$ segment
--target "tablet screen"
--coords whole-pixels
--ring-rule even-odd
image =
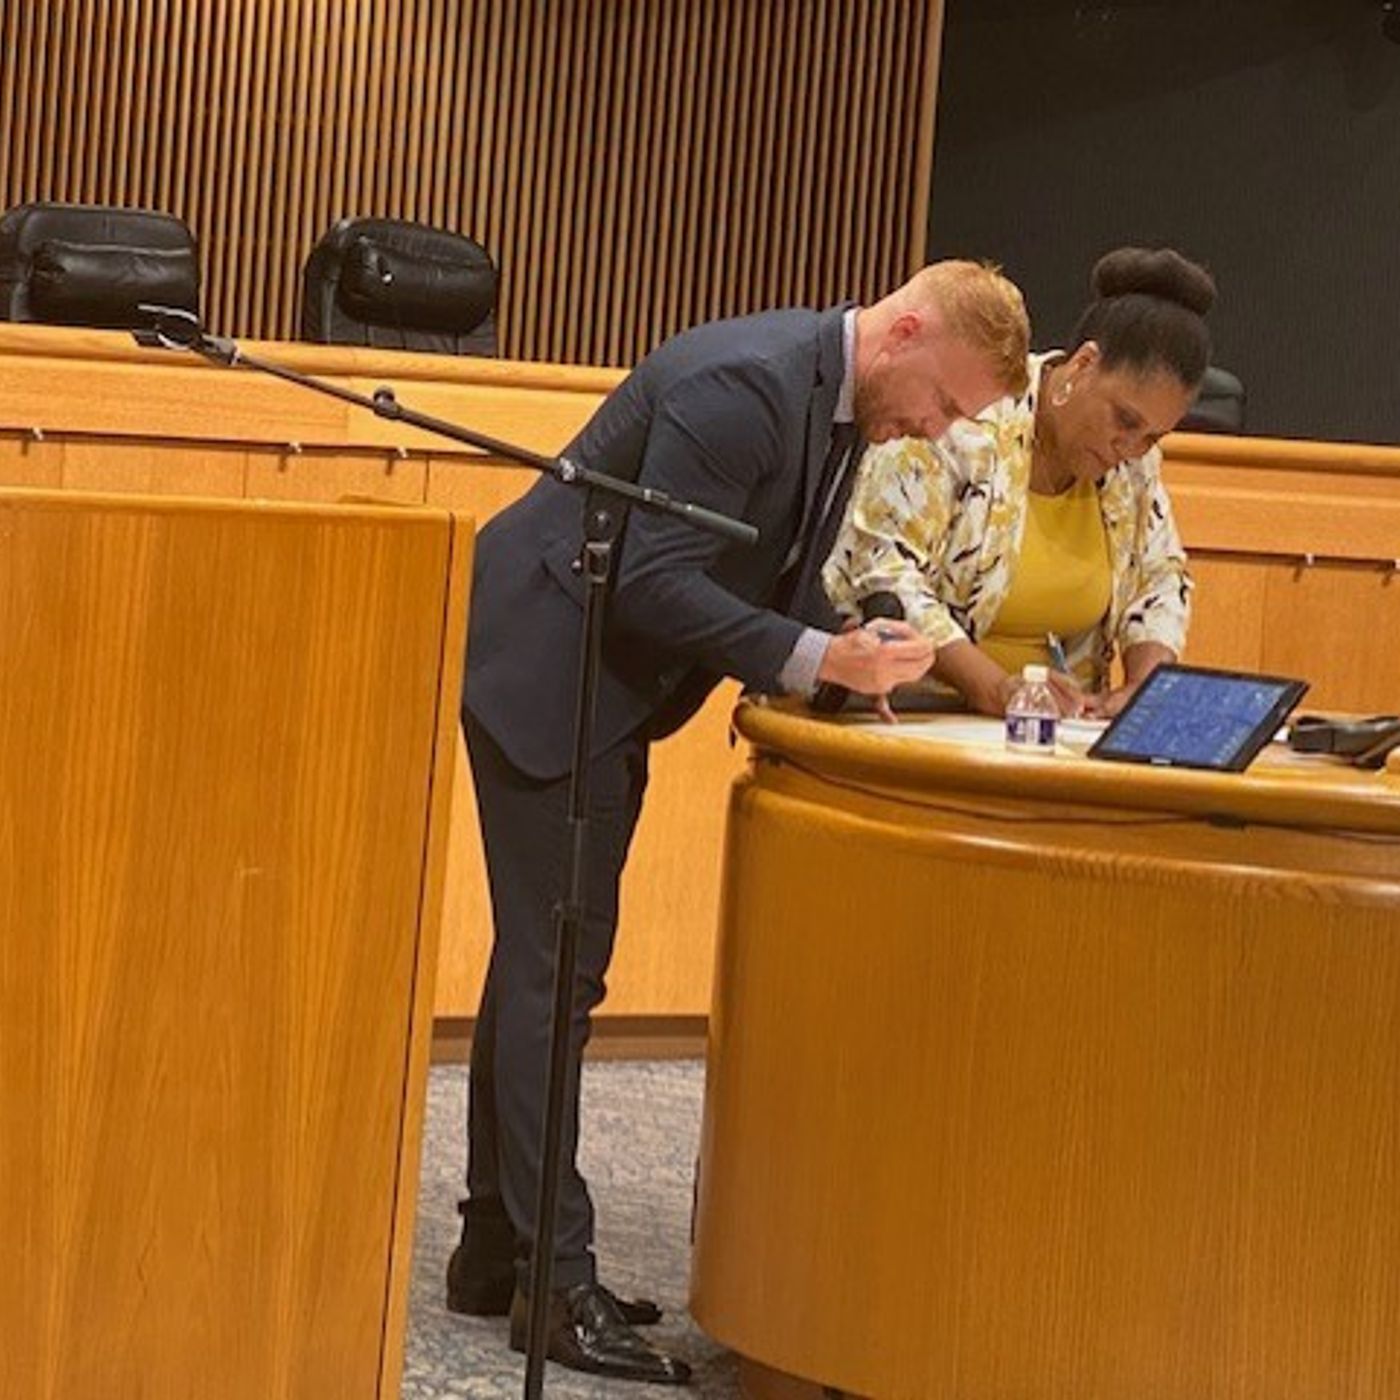
[[[1306,681],[1169,664],[1156,668],[1088,753],[1091,757],[1226,771],[1242,771],[1268,741],[1307,689]]]

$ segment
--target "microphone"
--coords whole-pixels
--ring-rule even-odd
[[[883,590],[871,594],[860,600],[859,608],[863,624],[882,619],[903,621],[907,617],[900,598],[893,591]]]
[[[904,621],[906,616],[904,607],[897,595],[890,590],[881,590],[868,595],[860,600],[858,604],[862,625],[881,619]],[[847,687],[829,682],[819,685],[810,703],[810,708],[817,713],[829,714],[839,712],[850,696]],[[885,640],[877,627],[875,633]]]

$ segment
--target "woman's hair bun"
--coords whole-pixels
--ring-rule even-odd
[[[1201,316],[1209,311],[1216,298],[1216,286],[1209,272],[1171,248],[1152,249],[1124,247],[1105,254],[1096,264],[1091,275],[1091,286],[1096,298],[1105,299],[1131,294],[1147,295],[1173,302]]]

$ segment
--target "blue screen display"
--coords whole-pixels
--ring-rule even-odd
[[[1166,667],[1156,670],[1096,746],[1094,751],[1160,762],[1212,768],[1229,768],[1294,687],[1294,682],[1265,678],[1183,671]]]

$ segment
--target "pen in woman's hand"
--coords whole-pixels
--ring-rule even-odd
[[[1050,682],[1063,716],[1077,717],[1086,711],[1086,699],[1071,671],[1061,639],[1054,631],[1046,632],[1046,647],[1051,663]]]

